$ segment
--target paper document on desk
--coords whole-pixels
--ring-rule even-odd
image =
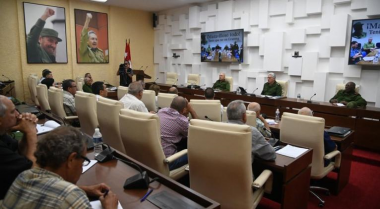
[[[97,160],[91,160],[91,161],[87,166],[83,166],[82,169],[82,174],[92,167],[94,165],[97,163]]]
[[[265,119],[268,124],[270,125],[274,125],[279,124],[277,123],[272,119]]]
[[[95,209],[103,209],[102,205],[101,204],[100,200],[95,200],[97,201],[91,201],[90,203],[92,208]],[[120,203],[119,201],[118,203],[118,209],[123,209],[123,208]]]
[[[340,107],[345,106],[344,104],[340,103],[336,103],[336,105]]]
[[[288,145],[283,148],[277,151],[276,153],[279,154],[293,158],[297,158],[298,157],[307,151],[309,149],[297,147],[290,145]]]
[[[49,132],[58,127],[61,126],[60,124],[52,120],[49,120],[47,121],[43,124],[37,124],[36,129],[37,127],[37,135],[43,134],[44,133]]]
[[[374,61],[372,60],[376,57],[373,56],[371,57],[363,57],[363,60],[366,61]]]

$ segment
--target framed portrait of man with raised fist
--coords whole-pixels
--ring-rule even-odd
[[[67,63],[68,61],[67,54],[66,27],[65,8],[61,7],[37,4],[24,2],[23,4],[24,10],[25,32],[27,56],[27,63]]]

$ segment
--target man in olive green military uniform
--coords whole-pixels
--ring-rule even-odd
[[[213,89],[218,89],[222,91],[230,91],[230,86],[229,82],[225,80],[225,73],[220,73],[219,78],[220,79],[216,81],[213,86]]]
[[[58,37],[58,32],[52,29],[44,28],[47,19],[55,14],[54,10],[48,7],[47,7],[44,13],[37,21],[35,25],[31,28],[30,32],[27,37],[27,57],[28,63],[56,63],[56,48],[59,42],[63,41]]]
[[[91,63],[104,63],[105,61],[104,55],[102,50],[98,47],[98,41],[97,36],[94,31],[88,31],[88,27],[91,19],[92,19],[92,15],[91,13],[87,13],[86,19],[81,33],[81,37],[79,53],[80,62]]]
[[[276,82],[276,75],[273,73],[269,73],[268,76],[268,82],[264,84],[264,87],[261,93],[261,95],[279,96],[283,95],[282,94],[282,88],[280,84]]]
[[[345,90],[340,90],[334,97],[330,99],[330,103],[331,103],[334,105],[338,104],[336,103],[341,103],[345,105],[348,108],[365,107],[367,104],[366,100],[363,99],[360,94],[359,94],[355,92],[355,88],[356,86],[354,82],[348,82],[345,86]]]

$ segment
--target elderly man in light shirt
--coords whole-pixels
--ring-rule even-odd
[[[128,89],[128,93],[123,96],[120,100],[124,104],[124,108],[125,108],[141,112],[148,112],[148,111],[145,105],[141,100],[143,95],[143,88],[141,82],[137,81],[130,84]]]

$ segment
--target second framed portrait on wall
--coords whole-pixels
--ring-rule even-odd
[[[77,63],[109,63],[109,55],[108,32],[108,17],[106,13],[102,13],[98,12],[74,9],[75,17],[75,27],[76,43],[77,59]]]

